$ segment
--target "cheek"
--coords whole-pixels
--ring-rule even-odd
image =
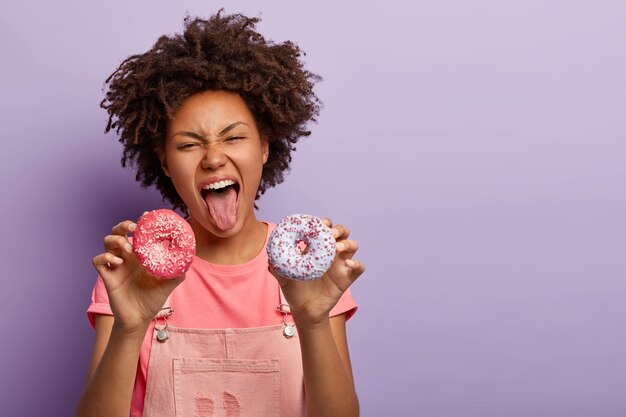
[[[260,177],[262,172],[264,163],[263,160],[263,156],[261,152],[256,152],[253,154],[249,154],[247,157],[247,165],[249,168],[250,174],[256,177]]]
[[[261,148],[250,148],[238,150],[235,152],[231,153],[231,158],[235,161],[241,166],[246,168],[246,170],[251,172],[255,172],[262,169],[263,163],[263,154]]]
[[[169,169],[170,177],[174,185],[180,193],[182,191],[187,187],[188,188],[195,183],[194,177],[195,177],[194,165],[192,161],[181,161],[179,160],[169,165]]]

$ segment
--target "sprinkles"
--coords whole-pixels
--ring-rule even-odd
[[[304,214],[295,214],[283,219],[272,232],[266,249],[268,254],[270,265],[279,273],[285,277],[297,280],[312,280],[319,279],[330,268],[335,256],[335,240],[329,229],[320,218]],[[306,247],[304,253],[299,244],[304,243]]]
[[[133,237],[133,249],[141,264],[151,273],[156,276],[167,279],[171,279],[179,276],[188,270],[196,251],[195,237],[190,225],[181,217],[173,211],[168,209],[160,209],[151,211],[141,216],[137,223],[137,227]]]

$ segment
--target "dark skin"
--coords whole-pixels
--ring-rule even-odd
[[[165,147],[159,153],[164,173],[169,176],[189,211],[189,222],[196,236],[197,255],[209,262],[234,265],[249,261],[263,249],[267,227],[254,216],[254,201],[263,166],[267,159],[267,143],[259,134],[252,116],[242,99],[235,93],[218,90],[192,95],[175,112],[169,126]],[[77,416],[128,416],[141,343],[151,321],[174,289],[184,281],[184,275],[171,280],[159,280],[139,264],[127,237],[137,226],[127,219],[113,227],[112,234],[104,238],[105,252],[95,257],[93,263],[105,284],[114,316],[96,316],[96,337],[87,386],[79,404]],[[345,314],[329,318],[330,311],[348,288],[364,271],[362,263],[353,258],[358,248],[357,243],[349,238],[349,229],[325,219],[337,241],[337,254],[330,268],[319,280],[303,282],[286,279],[270,269],[280,285],[289,304],[300,338],[308,412],[309,417],[357,416],[359,412],[352,374],[345,327]],[[223,230],[209,212],[200,193],[201,184],[226,175],[239,183],[235,223]],[[222,134],[226,128],[234,125],[228,132]]]
[[[260,18],[250,18],[240,14],[227,15],[221,10],[207,19],[197,18],[185,19],[185,27],[182,36],[160,36],[150,50],[127,58],[107,80],[108,91],[101,105],[110,114],[106,130],[116,131],[123,146],[122,166],[137,166],[137,180],[147,187],[156,186],[166,200],[186,214],[186,204],[162,169],[159,159],[154,157],[155,145],[163,146],[164,132],[170,123],[172,113],[181,105],[181,98],[202,92],[204,88],[225,89],[243,94],[248,107],[256,115],[257,127],[271,139],[271,156],[263,167],[263,176],[258,188],[257,199],[267,190],[283,182],[284,176],[288,171],[294,144],[302,138],[309,136],[308,124],[316,121],[321,103],[312,89],[321,78],[304,67],[302,60],[304,53],[294,42],[276,43],[263,37],[254,27]]]

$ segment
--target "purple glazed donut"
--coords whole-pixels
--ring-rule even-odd
[[[335,257],[335,240],[331,233],[330,228],[326,226],[320,218],[304,214],[295,214],[283,219],[272,232],[267,247],[269,263],[279,274],[285,277],[297,280],[312,280],[319,279],[330,267]],[[302,241],[306,246],[305,252],[298,246]]]
[[[151,211],[141,216],[137,223],[137,227],[133,236],[133,249],[138,259],[144,267],[154,275],[166,279],[171,279],[179,276],[188,270],[196,251],[195,237],[190,225],[181,217],[172,210],[164,209]]]

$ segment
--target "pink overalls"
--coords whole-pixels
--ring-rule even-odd
[[[306,416],[305,398],[300,344],[295,326],[285,320],[285,324],[249,328],[203,329],[179,328],[168,326],[166,319],[175,310],[175,306],[169,306],[169,298],[156,320],[149,360],[143,417],[289,417]],[[281,291],[278,308],[287,317],[289,310]]]

